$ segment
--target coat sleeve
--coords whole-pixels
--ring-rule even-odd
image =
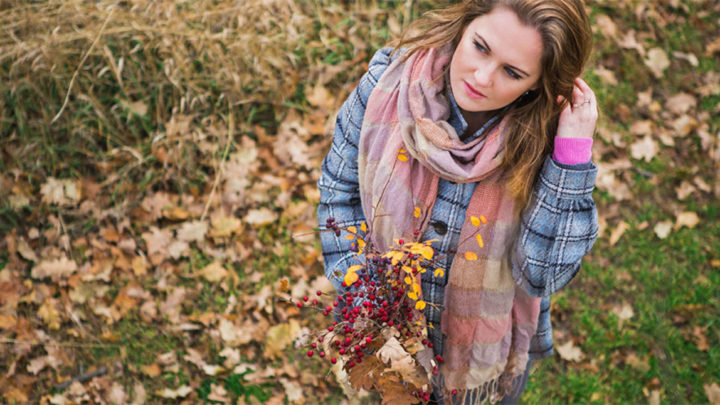
[[[520,232],[512,252],[513,277],[531,296],[546,297],[557,291],[569,283],[579,270],[582,258],[592,247],[598,235],[598,218],[596,206],[592,197],[597,171],[597,167],[591,162],[575,165],[564,165],[547,157],[540,172],[529,205],[521,215]]]
[[[392,48],[384,48],[377,51],[370,62],[368,71],[363,75],[356,87],[342,106],[337,116],[331,147],[322,164],[321,176],[318,182],[320,193],[320,201],[317,212],[324,263],[325,273],[337,291],[344,291],[341,285],[346,270],[350,265],[363,263],[363,258],[350,250],[352,241],[345,239],[345,233],[337,237],[334,232],[327,230],[326,220],[331,217],[342,226],[359,226],[365,219],[361,205],[358,178],[358,147],[361,128],[368,98],[373,89],[389,64]]]

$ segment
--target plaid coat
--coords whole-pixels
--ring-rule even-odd
[[[578,272],[582,258],[591,248],[598,234],[597,211],[592,197],[597,169],[592,162],[575,165],[564,165],[547,157],[539,174],[530,203],[522,214],[520,232],[512,249],[511,261],[514,280],[534,296],[543,297],[537,331],[531,340],[530,355],[533,360],[552,355],[553,348],[549,296],[567,284]],[[322,165],[322,174],[318,184],[321,194],[318,215],[320,229],[325,230],[326,218],[332,217],[348,226],[357,225],[366,220],[361,207],[358,180],[358,144],[367,101],[371,92],[390,62],[391,48],[383,48],[374,55],[365,74],[338,112],[332,145]],[[420,240],[439,239],[432,244],[437,256],[444,257],[438,265],[447,271],[444,277],[435,277],[429,270],[422,278],[423,299],[441,306],[453,257],[447,253],[458,244],[465,213],[476,183],[454,183],[440,178],[437,198],[431,213],[430,225]],[[352,242],[331,232],[320,232],[326,274],[337,290],[341,290],[342,278],[333,276],[358,263],[359,257],[349,249]],[[428,322],[438,326],[427,330],[436,352],[442,353],[443,336],[440,330],[440,312],[429,304],[425,311]],[[459,134],[463,134],[467,126],[448,86],[446,86],[451,107],[448,121]],[[467,142],[481,135],[485,128],[480,128]]]

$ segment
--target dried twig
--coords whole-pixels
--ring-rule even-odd
[[[76,376],[69,380],[62,383],[56,384],[53,386],[57,389],[66,389],[76,381],[82,383],[91,379],[97,377],[107,374],[108,370],[104,366],[94,371]]]

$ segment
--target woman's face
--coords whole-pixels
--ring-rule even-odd
[[[541,72],[542,43],[540,35],[535,28],[522,24],[513,11],[504,7],[496,7],[490,13],[477,17],[466,28],[454,52],[450,65],[450,81],[453,94],[459,107],[466,112],[476,112],[496,110],[508,105],[528,90],[536,88]]]

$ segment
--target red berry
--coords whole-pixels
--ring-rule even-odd
[[[345,354],[345,350],[346,349],[342,348],[339,350],[339,353],[340,355],[344,355]]]
[[[326,354],[325,353],[324,351],[321,351],[319,354],[320,357],[323,358],[324,358]]]
[[[391,319],[388,323],[389,326],[393,326],[394,324],[394,323]]]
[[[331,332],[334,330],[333,326],[330,326],[326,329]]]
[[[453,397],[455,395],[457,395],[457,391],[458,393],[457,389],[453,389],[452,392]]]
[[[317,344],[313,342],[311,345],[311,346],[314,350],[317,346]]]
[[[305,296],[301,299],[303,299],[303,301],[307,302],[309,298],[307,297],[309,296]]]
[[[313,350],[309,350],[307,353],[308,358],[309,357],[312,357],[314,353]]]
[[[334,358],[330,358],[332,359],[330,360],[332,364],[336,364],[337,360],[337,359],[333,357]]]
[[[442,356],[440,355],[436,355],[435,358],[439,363],[442,363],[444,360]]]
[[[303,304],[300,302],[299,302],[296,304],[298,308],[302,308]]]
[[[404,244],[404,240],[403,239],[399,239],[398,243],[401,245]]]
[[[317,305],[318,303],[319,302],[315,299],[312,301],[313,305]]]
[[[348,366],[347,364],[348,368],[351,368],[355,366],[355,362],[351,360],[348,364]]]
[[[316,292],[317,296],[321,296],[323,294],[321,290],[319,290]]]

